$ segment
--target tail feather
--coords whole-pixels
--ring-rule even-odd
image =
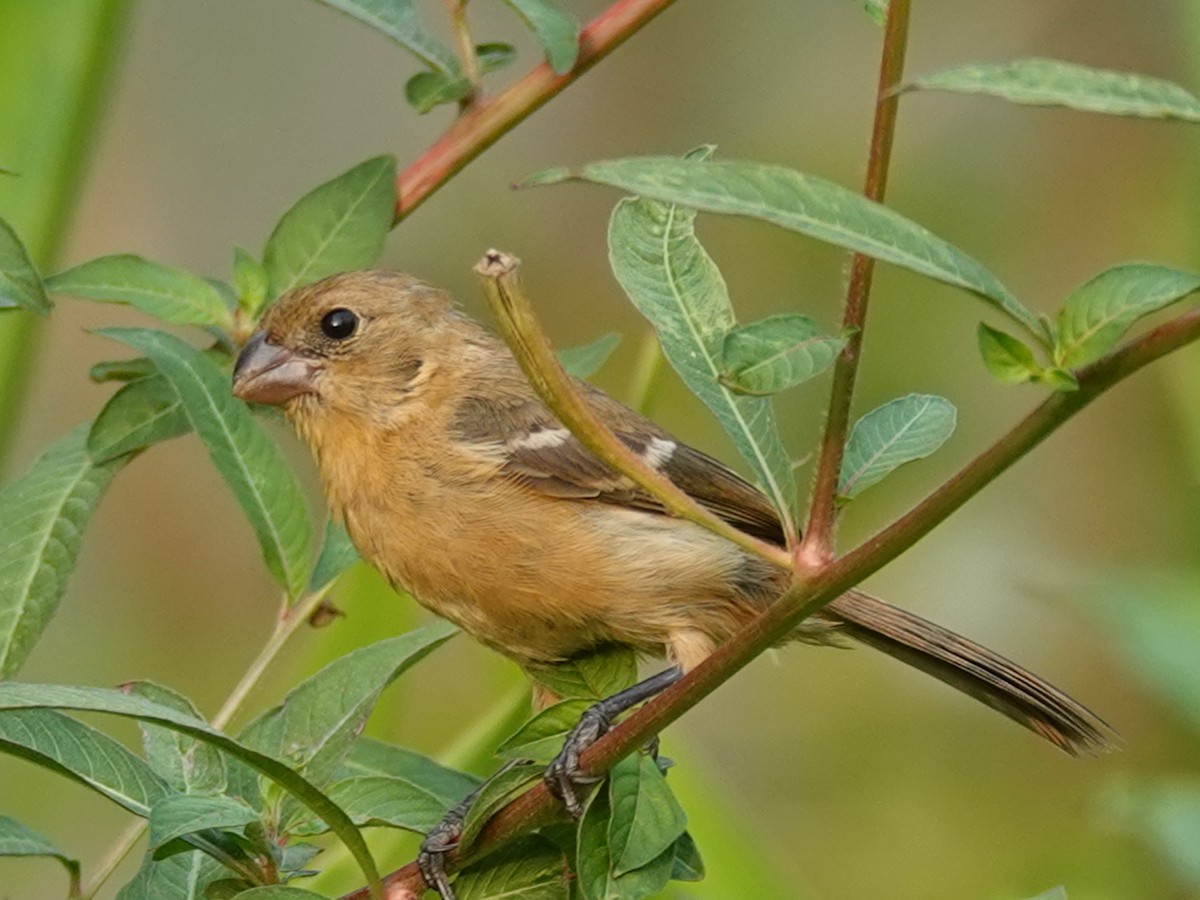
[[[826,607],[826,615],[840,623],[842,632],[934,677],[993,708],[1072,755],[1109,749],[1111,729],[1102,719],[1042,679],[984,647],[928,621],[857,591],[850,591]]]

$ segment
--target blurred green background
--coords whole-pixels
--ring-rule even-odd
[[[1119,752],[1074,761],[973,702],[874,653],[793,648],[759,659],[663,737],[711,877],[676,896],[923,900],[1023,898],[1063,883],[1073,900],[1200,896],[1200,352],[1195,347],[1119,386],[866,587],[988,644],[1044,675],[1101,713],[1122,735]],[[490,245],[515,252],[557,343],[570,347],[616,329],[627,338],[596,381],[621,396],[645,329],[608,272],[603,232],[615,194],[578,185],[513,193],[510,182],[548,166],[622,155],[678,152],[713,141],[723,156],[781,163],[857,186],[862,176],[881,31],[849,0],[684,0],[483,157],[393,232],[383,262],[453,289],[472,313],[485,314],[471,266]],[[416,65],[389,41],[317,4],[300,0],[141,0],[102,40],[115,55],[110,93],[87,80],[99,117],[86,179],[70,187],[59,264],[121,251],[224,277],[234,242],[257,252],[278,215],[308,188],[381,151],[411,162],[451,120],[447,107],[420,118],[403,104],[403,84]],[[902,100],[889,203],[980,258],[1036,311],[1054,310],[1069,289],[1110,264],[1138,258],[1196,268],[1200,129],[1013,106],[995,100],[929,93]],[[119,477],[95,518],[65,604],[21,677],[101,685],[151,677],[187,693],[213,712],[269,631],[277,602],[250,531],[195,439],[154,448]],[[943,393],[960,407],[959,431],[937,457],[904,470],[852,506],[841,530],[846,545],[873,531],[984,447],[1040,396],[988,380],[975,350],[974,328],[984,308],[962,293],[883,266],[878,273],[857,405],[860,412],[910,390]],[[1200,4],[1119,0],[987,4],[932,0],[915,4],[908,71],[913,76],[967,62],[1045,56],[1168,77],[1200,92]],[[846,254],[754,223],[702,217],[699,234],[724,270],[743,320],[790,309],[836,324],[846,270]],[[90,364],[120,354],[87,329],[138,320],[126,310],[63,299],[43,329],[19,416],[6,427],[6,477],[24,468],[43,445],[98,411],[110,389],[86,381]],[[432,657],[386,695],[375,728],[429,753],[470,760],[463,734],[508,702],[521,679],[511,664],[462,638]],[[0,812],[23,820],[93,865],[125,823],[124,813],[66,781],[5,757],[0,760]],[[409,627],[426,615],[359,569],[337,593],[347,618],[299,639],[255,700],[260,709],[333,654]],[[687,441],[736,462],[719,428],[676,382],[664,379],[649,412]],[[60,897],[64,878],[50,861],[0,861],[0,898]],[[779,398],[787,436],[799,458],[818,434],[824,380]],[[501,4],[475,0],[476,37],[516,42],[527,65],[537,51]],[[23,172],[29,120],[0,119],[0,165]],[[19,41],[20,9],[46,0],[4,0],[0,25]],[[54,113],[38,82],[4,87],[34,97],[36,122]],[[97,14],[98,0],[63,1],[63,22]],[[307,454],[281,429],[280,438],[315,489]],[[71,64],[68,52],[43,55],[42,79]],[[0,215],[13,216],[17,185],[0,185]],[[441,29],[443,4],[425,2],[426,21]],[[605,4],[568,0],[584,20]]]

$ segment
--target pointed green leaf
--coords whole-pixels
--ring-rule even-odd
[[[1042,368],[1036,359],[1031,349],[1020,340],[1002,331],[980,322],[977,332],[978,345],[986,367],[993,376],[1002,381],[1009,383],[1022,383],[1036,379]]]
[[[643,157],[591,163],[572,173],[561,171],[534,176],[525,184],[543,184],[572,179],[610,185],[645,198],[705,211],[751,217],[885,261],[975,293],[1022,325],[1041,342],[1045,337],[1040,322],[980,263],[920,225],[894,211],[828,180],[776,166],[750,162]]]
[[[579,721],[584,712],[592,706],[595,701],[575,699],[557,703],[539,712],[499,746],[495,752],[498,757],[513,759],[530,759],[535,762],[550,763],[561,750],[566,737]]]
[[[326,523],[321,551],[314,566],[308,589],[311,594],[327,586],[360,559],[359,555],[343,525],[330,519]]]
[[[476,776],[449,768],[415,751],[363,736],[354,743],[342,769],[345,775],[381,775],[403,779],[432,794],[447,808],[453,807],[483,782]]]
[[[78,896],[80,888],[80,866],[78,861],[68,856],[58,849],[46,838],[13,819],[0,815],[0,857],[30,856],[55,858],[67,869],[70,884],[68,893],[70,897]]]
[[[46,286],[49,291],[96,300],[130,305],[165,322],[182,325],[209,325],[227,329],[232,327],[232,313],[219,292],[206,280],[189,272],[165,266],[134,255],[122,254],[98,258],[46,278]]]
[[[558,359],[568,373],[578,378],[587,379],[597,372],[604,364],[621,340],[621,335],[615,332],[610,332],[585,345],[558,351]]]
[[[183,793],[215,793],[223,791],[226,783],[225,759],[215,748],[173,730],[142,722],[139,726],[147,761],[153,770],[173,788]],[[149,681],[136,681],[121,686],[123,691],[133,693],[196,718],[202,718],[190,700],[171,689]]]
[[[887,0],[858,0],[859,3],[870,18],[877,24],[883,26],[886,22],[887,11],[888,5]]]
[[[396,202],[396,162],[393,156],[381,156],[366,161],[308,193],[284,214],[269,237],[264,251],[263,264],[268,276],[273,297],[339,272],[370,267],[378,259],[391,226]]]
[[[784,314],[770,317],[743,327],[736,328],[727,333],[723,342],[721,383],[737,393],[756,395],[769,395],[802,383],[825,371],[831,365],[845,343],[842,338],[825,334],[811,318],[794,314]]]
[[[453,886],[459,900],[568,900],[570,894],[567,868],[562,852],[547,840],[537,835],[532,835],[513,842],[460,873]]]
[[[141,867],[133,879],[118,892],[115,900],[208,900],[207,887],[217,881],[228,876],[228,870],[210,857],[199,851],[190,851],[155,861],[151,852],[146,854]]]
[[[146,818],[152,806],[170,794],[170,788],[144,761],[109,736],[66,715],[47,709],[21,709],[0,713],[0,752],[14,755],[66,776],[94,790],[136,815]]]
[[[163,376],[156,374],[126,384],[110,398],[90,428],[87,439],[88,452],[94,464],[103,464],[126,454],[187,433],[191,430],[191,425],[176,391]]]
[[[247,516],[259,540],[267,566],[292,597],[298,596],[308,582],[313,532],[306,501],[279,448],[253,418],[245,404],[231,396],[228,377],[202,353],[174,335],[146,329],[104,329],[98,333],[123,342],[149,357],[175,390],[192,425]]]
[[[786,524],[791,522],[796,496],[789,455],[781,440],[769,398],[737,396],[719,383],[724,336],[735,324],[733,309],[720,271],[694,236],[694,211],[645,200],[626,199],[617,204],[611,217],[608,234],[610,265],[626,294],[657,331],[666,357],[687,385],[713,412],[747,461]]]
[[[103,383],[109,381],[129,382],[157,374],[157,370],[149,359],[139,357],[134,359],[99,362],[89,370],[89,378],[96,383]]]
[[[437,71],[423,71],[414,75],[406,82],[405,91],[406,101],[422,115],[440,105],[457,102],[470,96],[473,89],[469,80],[459,74],[448,74]],[[481,73],[486,74],[511,64],[516,58],[516,51],[511,45],[500,43],[479,44],[475,49]]]
[[[611,868],[614,875],[619,876],[640,868],[672,850],[676,842],[686,831],[686,816],[668,785],[655,759],[646,754],[635,753],[613,768],[609,778],[611,816],[608,841],[612,857]]]
[[[586,806],[578,831],[576,858],[577,870],[577,883],[583,900],[639,900],[659,892],[669,882],[675,859],[674,847],[670,847],[660,856],[642,867],[618,876],[613,869],[613,849],[609,842],[609,832],[612,815],[609,791],[602,788],[593,793]]]
[[[94,465],[86,450],[86,426],[80,426],[51,446],[26,473],[0,490],[0,625],[0,679],[16,672],[40,637],[61,600],[81,545],[83,533],[106,487],[128,458],[117,459],[102,465]]]
[[[463,846],[469,846],[489,819],[502,807],[533,784],[541,781],[544,773],[544,767],[537,764],[529,764],[502,768],[483,784],[468,810],[463,825],[462,840]]]
[[[329,788],[328,795],[359,827],[387,826],[425,834],[443,819],[451,807],[432,793],[406,779],[375,775],[356,776],[333,783]],[[326,830],[323,822],[309,820],[288,827],[289,833],[303,835],[317,834]]]
[[[1200,100],[1174,83],[1144,75],[1093,68],[1057,60],[1032,58],[1003,63],[970,65],[923,77],[906,86],[905,90],[932,89],[993,95],[1019,104],[1062,106],[1078,110],[1115,115],[1200,122]]]
[[[29,257],[23,244],[13,229],[4,219],[0,217],[0,308],[15,307],[45,314],[52,308],[41,278]]]
[[[154,805],[149,815],[149,847],[156,850],[170,841],[208,829],[238,829],[258,819],[256,811],[231,797],[177,794],[165,798]]]
[[[579,26],[574,17],[552,0],[504,0],[508,5],[521,17],[543,47],[547,61],[555,73],[561,75],[570,71],[575,64],[579,47]]]
[[[608,647],[599,651],[558,664],[546,666],[526,666],[526,670],[530,676],[564,699],[589,699],[594,701],[604,699],[634,684],[637,680],[636,654],[630,648]]]
[[[674,865],[671,876],[671,880],[695,882],[703,880],[705,876],[705,869],[704,864],[694,840],[689,833],[685,831],[676,842],[674,849],[675,853]]]
[[[107,689],[66,685],[25,684],[0,681],[0,710],[46,708],[84,710],[113,714],[161,725],[195,737],[212,745],[266,776],[292,794],[325,821],[346,846],[371,884],[378,884],[378,872],[370,853],[358,830],[344,813],[310,782],[279,760],[255,750],[214,729],[202,720],[138,696]]]
[[[252,320],[256,321],[261,310],[267,299],[269,290],[269,281],[267,273],[262,264],[241,247],[234,247],[233,273],[238,305]]]
[[[446,74],[457,74],[459,70],[457,61],[452,51],[429,33],[421,24],[411,0],[319,0],[327,5],[344,13],[383,33],[406,49],[431,68]]]
[[[845,499],[852,498],[879,481],[900,465],[928,456],[938,449],[953,432],[956,420],[956,410],[949,401],[934,395],[911,394],[884,404],[861,418],[853,427],[847,443],[839,481],[838,494]]]
[[[1099,274],[1072,292],[1059,314],[1054,357],[1059,366],[1077,368],[1095,360],[1112,348],[1134,322],[1140,318],[1162,309],[1200,289],[1200,274],[1149,264],[1135,263],[1113,267]]]
[[[383,640],[340,657],[290,691],[281,706],[264,715],[262,726],[247,733],[246,741],[252,747],[287,760],[310,781],[319,786],[329,782],[364,726],[383,689],[413,664],[454,635],[457,630],[447,622],[438,622],[403,635]]]

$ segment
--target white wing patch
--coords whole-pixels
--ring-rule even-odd
[[[509,441],[507,445],[514,450],[527,450],[534,451],[547,449],[560,446],[572,437],[571,432],[563,427],[555,429],[545,429],[529,432]]]
[[[677,448],[677,444],[674,441],[657,437],[652,437],[642,455],[647,464],[653,468],[660,469],[669,461]]]

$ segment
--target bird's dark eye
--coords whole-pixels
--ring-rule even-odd
[[[351,336],[356,329],[359,321],[358,316],[351,310],[344,308],[336,308],[327,313],[321,320],[321,330],[329,338],[335,340],[343,340]]]

